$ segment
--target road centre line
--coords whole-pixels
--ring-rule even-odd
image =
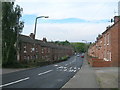
[[[12,82],[2,85],[0,85],[0,87],[4,87],[10,85],[21,82],[29,79],[31,77],[27,77],[27,78],[22,79]]]
[[[48,71],[41,73],[37,74],[39,75],[42,75],[50,72],[54,70],[48,70]]]

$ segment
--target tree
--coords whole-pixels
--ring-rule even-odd
[[[73,48],[74,48],[74,51],[80,53],[82,53],[86,51],[86,44],[84,43],[71,43]]]
[[[24,26],[24,22],[20,21],[21,16],[22,16],[21,14],[23,10],[19,5],[16,5],[14,8],[14,2],[2,2],[2,59],[3,63],[2,61],[3,66],[6,65],[15,63],[17,61],[16,58],[16,50],[17,50],[16,48],[17,34],[21,33]]]
[[[55,41],[55,44],[62,45],[64,45],[69,46],[70,44],[70,42],[66,40],[67,41]]]

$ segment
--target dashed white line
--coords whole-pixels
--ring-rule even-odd
[[[37,75],[42,75],[50,72],[54,70],[49,70],[47,71],[39,74]]]
[[[21,82],[29,79],[31,77],[27,77],[27,78],[22,79],[12,82],[2,85],[0,85],[0,87],[4,87],[10,85]]]

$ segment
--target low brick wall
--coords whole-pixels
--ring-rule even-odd
[[[92,62],[92,67],[111,67],[111,61],[96,61],[96,60]]]
[[[111,67],[111,61],[103,61],[103,59],[94,58],[90,58],[89,56],[88,61],[92,67]]]

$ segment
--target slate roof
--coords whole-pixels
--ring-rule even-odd
[[[20,43],[21,42],[35,44],[33,43],[38,44],[42,47],[47,47],[61,49],[69,49],[71,48],[66,46],[62,46],[49,42],[44,42],[40,40],[36,39],[32,39],[31,37],[23,35],[20,35],[19,38]]]

